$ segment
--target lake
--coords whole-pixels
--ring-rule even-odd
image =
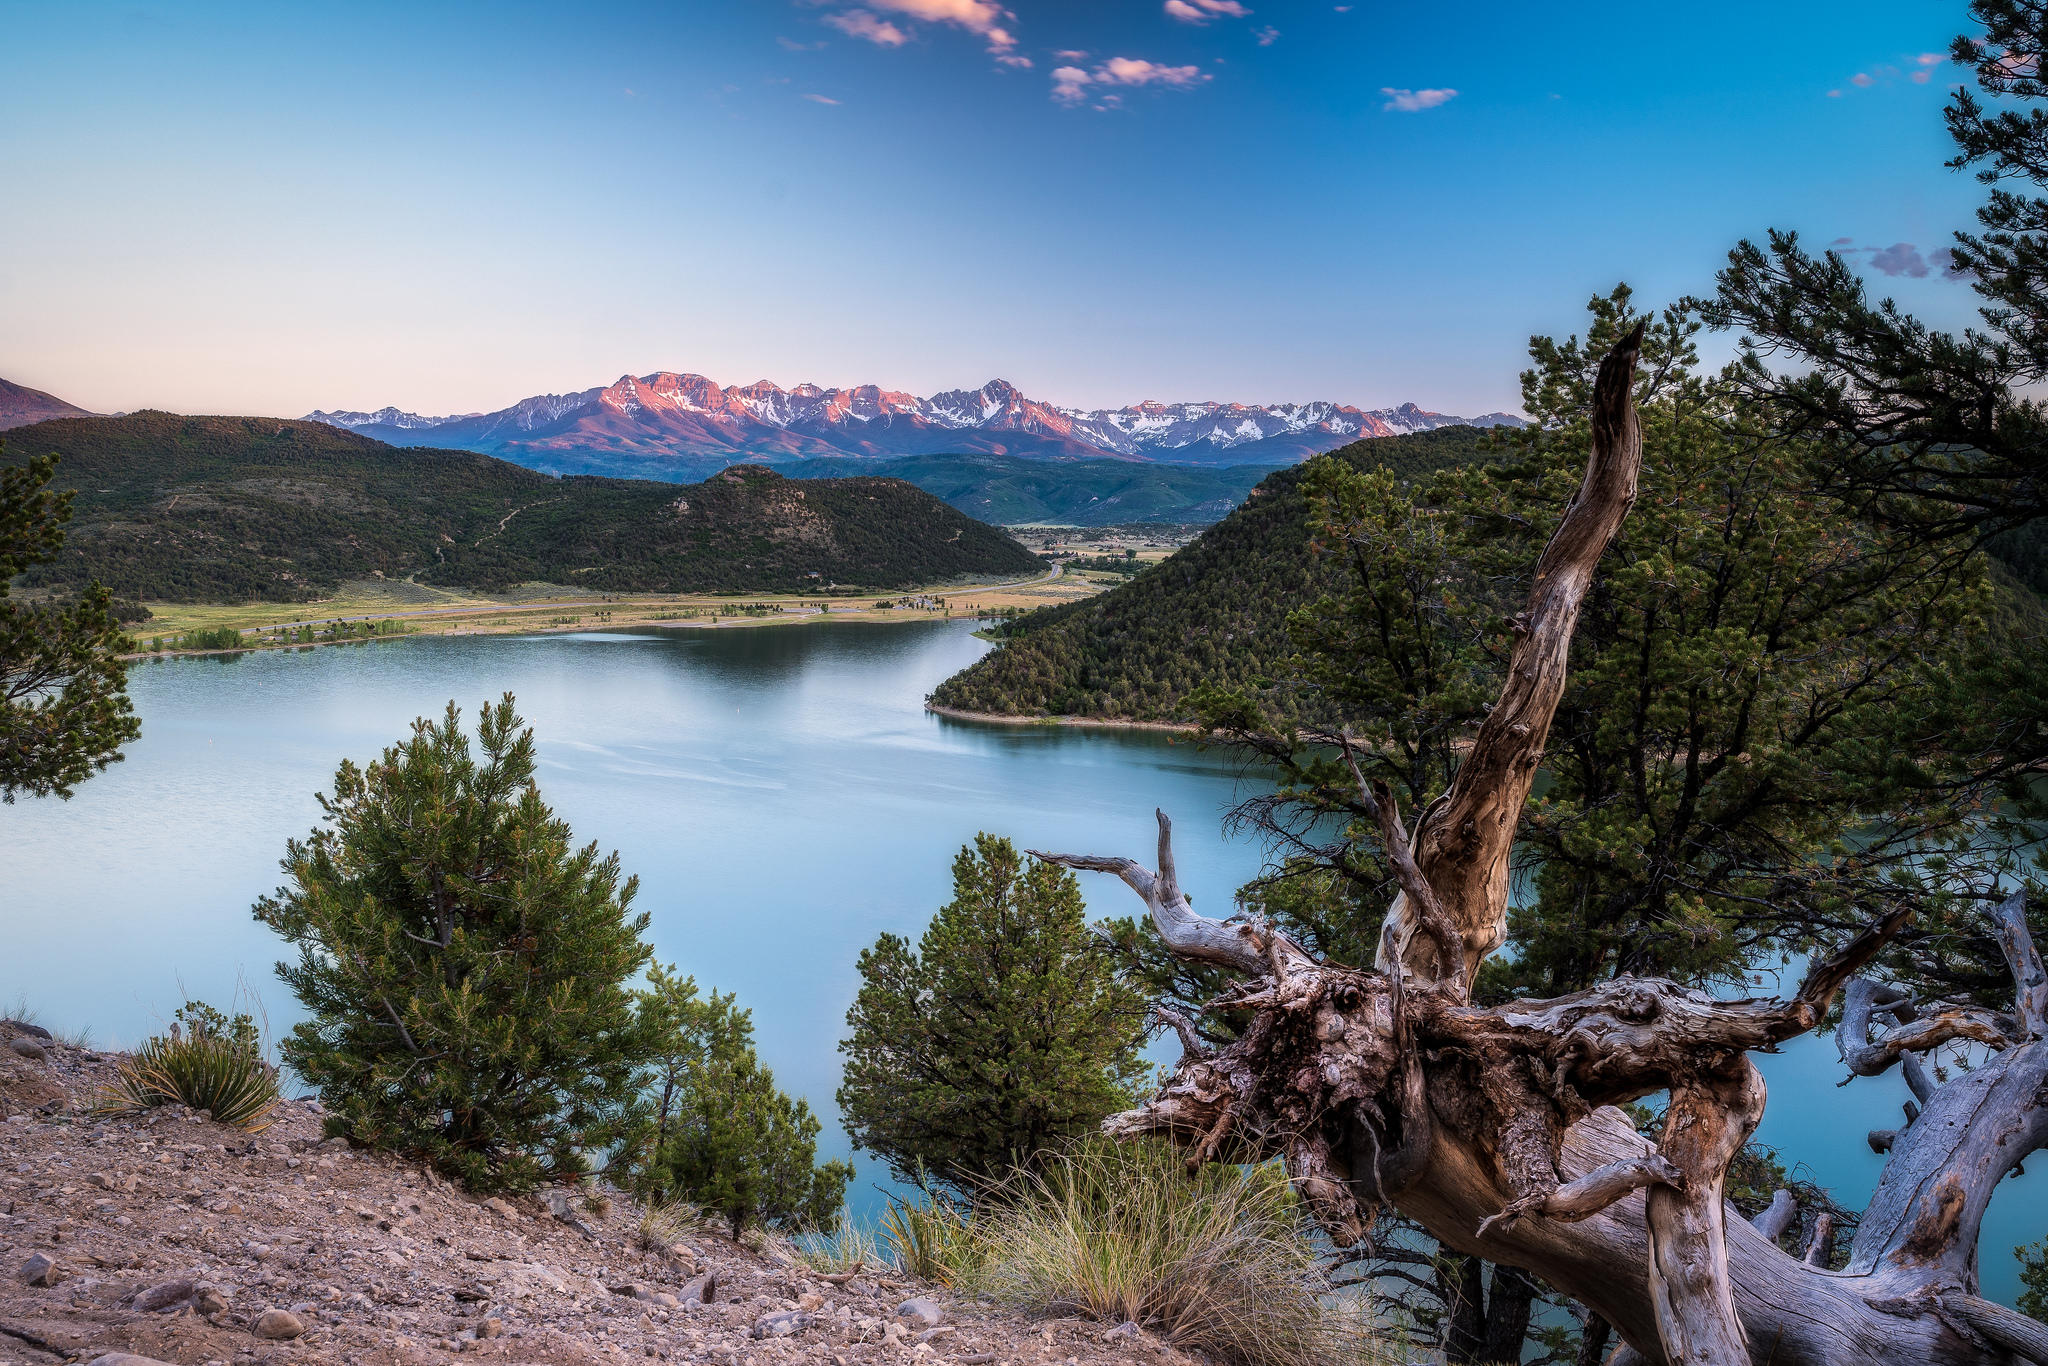
[[[138,665],[129,684],[144,731],[125,761],[81,786],[73,799],[0,805],[0,1011],[21,995],[51,1028],[90,1027],[101,1046],[132,1043],[158,1028],[188,995],[226,1005],[241,987],[261,998],[275,1032],[293,1019],[292,999],[271,973],[280,944],[248,914],[252,901],[276,887],[285,841],[311,830],[338,761],[368,759],[454,699],[467,715],[509,689],[536,733],[543,793],[582,841],[595,840],[637,876],[657,955],[751,1007],[761,1053],[786,1088],[807,1098],[826,1124],[822,1153],[850,1155],[832,1105],[845,1012],[857,988],[856,956],[884,930],[915,938],[950,893],[950,861],[978,830],[1009,836],[1021,846],[1151,857],[1154,805],[1175,816],[1181,878],[1204,910],[1217,915],[1263,862],[1255,842],[1223,838],[1221,816],[1249,788],[1229,759],[1156,733],[964,724],[925,713],[924,695],[989,648],[959,621],[626,631],[538,636],[418,637],[367,645],[179,659]],[[1866,1199],[1882,1163],[1862,1142],[1868,1128],[1896,1126],[1905,1089],[1896,1074],[1835,1089],[1844,1072],[1829,1040],[1804,1039],[1760,1062],[1772,1089],[1760,1134],[1854,1207]],[[2011,1247],[2048,1230],[2047,1181],[2037,1173],[2010,1182],[1993,1206],[1982,1246],[1984,1292],[2009,1303],[2018,1292]],[[1138,902],[1113,878],[1082,875],[1093,913],[1131,915]],[[855,1208],[872,1209],[884,1168],[856,1156]]]

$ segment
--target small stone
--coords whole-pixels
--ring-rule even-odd
[[[806,1312],[815,1313],[824,1307],[824,1297],[820,1294],[813,1292],[804,1294],[799,1298],[797,1307],[801,1310]]]
[[[1128,1320],[1102,1333],[1104,1341],[1125,1341],[1134,1339],[1140,1334],[1141,1330],[1135,1322]]]
[[[39,1252],[28,1258],[18,1272],[19,1277],[27,1286],[48,1287],[56,1284],[61,1274],[56,1260],[47,1254]]]
[[[505,1331],[502,1322],[495,1318],[486,1318],[479,1325],[477,1331],[478,1337],[484,1339],[494,1339],[500,1336]]]
[[[224,1292],[213,1286],[202,1286],[192,1302],[200,1315],[211,1318],[228,1309],[229,1302]]]
[[[272,1308],[264,1311],[253,1324],[252,1331],[257,1337],[272,1340],[289,1340],[301,1336],[306,1330],[306,1325],[299,1317],[284,1309]]]
[[[45,1048],[33,1039],[22,1037],[15,1037],[9,1041],[9,1049],[20,1058],[35,1062],[46,1062],[49,1058]]]
[[[938,1304],[929,1297],[918,1296],[902,1301],[895,1310],[898,1319],[926,1328],[936,1326],[943,1321],[944,1315]]]
[[[482,1202],[484,1208],[500,1217],[510,1220],[515,1220],[519,1217],[515,1208],[502,1198],[494,1196]]]
[[[199,1291],[199,1284],[193,1277],[185,1276],[162,1282],[138,1292],[130,1301],[130,1306],[138,1312],[148,1313],[172,1310],[190,1302]]]
[[[787,1337],[810,1327],[814,1321],[812,1315],[799,1311],[787,1311],[764,1315],[754,1321],[749,1335],[756,1339],[772,1337]]]
[[[92,1359],[86,1366],[172,1366],[156,1358],[149,1358],[123,1352],[114,1352],[100,1355]]]
[[[715,1302],[717,1286],[717,1273],[708,1271],[693,1278],[682,1286],[678,1293],[681,1301],[685,1303],[708,1304]]]

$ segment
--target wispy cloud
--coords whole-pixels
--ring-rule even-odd
[[[799,42],[779,35],[775,41],[787,51],[796,52],[812,51],[826,46],[824,41],[808,43]]]
[[[1278,40],[1281,35],[1279,30],[1269,24],[1256,31],[1255,36],[1260,46],[1270,46]]]
[[[816,93],[806,93],[801,97],[806,100],[829,106],[836,106],[840,104],[840,100]]]
[[[1870,89],[1875,87],[1895,85],[1902,76],[1912,83],[1924,85],[1931,81],[1936,70],[1948,60],[1945,54],[1934,52],[1925,52],[1903,59],[1901,64],[1886,63],[1874,66],[1867,70],[1854,73],[1845,84],[1856,89]],[[1842,98],[1846,92],[1842,87],[1827,90],[1828,98]]]
[[[904,30],[868,11],[859,9],[825,16],[824,23],[850,36],[860,38],[884,47],[897,47],[909,42],[909,36]]]
[[[1382,109],[1403,112],[1417,112],[1441,106],[1457,96],[1458,90],[1447,88],[1414,90],[1403,88],[1382,88],[1380,93],[1388,97]]]
[[[1165,0],[1163,8],[1167,15],[1183,23],[1202,25],[1219,16],[1243,18],[1252,12],[1238,0]]]
[[[1086,50],[1061,49],[1054,52],[1054,56],[1066,62],[1077,62],[1085,59],[1090,55]]]
[[[1195,65],[1172,66],[1144,59],[1113,57],[1090,70],[1070,65],[1055,68],[1051,74],[1053,100],[1067,104],[1077,104],[1091,95],[1097,96],[1097,107],[1114,107],[1121,101],[1113,94],[1104,92],[1103,87],[1125,87],[1160,86],[1186,89],[1209,80],[1210,76]]]
[[[1839,237],[1829,244],[1830,250],[1845,257],[1860,257],[1869,268],[1889,277],[1924,278],[1937,269],[1947,279],[1965,278],[1970,273],[1957,267],[1953,254],[1948,248],[1936,248],[1923,254],[1913,242],[1897,242],[1887,246],[1855,245],[1852,237]]]

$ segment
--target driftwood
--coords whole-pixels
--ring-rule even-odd
[[[1603,360],[1594,392],[1592,453],[1582,486],[1538,562],[1527,611],[1517,619],[1505,683],[1447,793],[1406,829],[1387,788],[1360,781],[1360,794],[1400,885],[1371,971],[1321,961],[1267,925],[1197,916],[1177,881],[1168,818],[1160,812],[1156,871],[1127,858],[1039,853],[1066,866],[1115,873],[1139,895],[1170,951],[1240,975],[1210,1007],[1248,1013],[1249,1025],[1229,1046],[1211,1050],[1177,1020],[1188,1054],[1152,1101],[1107,1123],[1113,1135],[1166,1134],[1186,1147],[1189,1163],[1282,1157],[1308,1206],[1340,1247],[1356,1244],[1388,1203],[1454,1250],[1538,1274],[1626,1339],[1614,1360],[1713,1366],[2002,1366],[2017,1359],[2048,1365],[2038,1323],[1977,1297],[1975,1253],[1979,1221],[1997,1183],[2048,1138],[2048,984],[2017,897],[1997,911],[2018,993],[2014,1015],[1915,1002],[1857,976],[1906,919],[1902,909],[1818,964],[1789,1000],[1719,1000],[1660,979],[1619,978],[1562,998],[1475,1007],[1468,992],[1482,962],[1506,939],[1508,857],[1564,684],[1571,637],[1597,565],[1634,498],[1642,451],[1631,391],[1641,328]],[[1838,993],[1844,996],[1843,1059],[1858,1076],[1900,1067],[1915,1098],[1904,1127],[1882,1136],[1891,1161],[1849,1247],[1847,1271],[1831,1272],[1832,1224],[1818,1225],[1803,1257],[1777,1246],[1799,1216],[1787,1194],[1753,1226],[1735,1216],[1722,1195],[1728,1166],[1764,1111],[1765,1085],[1747,1055],[1815,1028]],[[1985,1063],[1935,1087],[1917,1056],[1960,1040],[1993,1050]],[[1643,1140],[1614,1106],[1663,1090],[1671,1099],[1657,1142]]]

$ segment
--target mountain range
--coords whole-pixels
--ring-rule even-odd
[[[0,377],[0,431],[56,418],[90,416],[88,412],[48,393],[11,382]]]
[[[1120,408],[1088,410],[1059,407],[1027,396],[1005,380],[923,397],[870,385],[828,389],[806,383],[787,390],[767,381],[724,387],[701,375],[658,372],[579,392],[534,396],[495,412],[429,417],[389,407],[371,411],[316,411],[307,417],[396,445],[428,445],[479,450],[553,473],[600,473],[657,477],[671,463],[678,474],[740,461],[948,454],[992,454],[1042,460],[1115,459],[1201,465],[1289,464],[1365,437],[1392,436],[1456,425],[1521,425],[1522,419],[1500,412],[1469,418],[1427,411],[1412,404],[1371,411],[1329,401],[1274,405],[1144,402]]]

